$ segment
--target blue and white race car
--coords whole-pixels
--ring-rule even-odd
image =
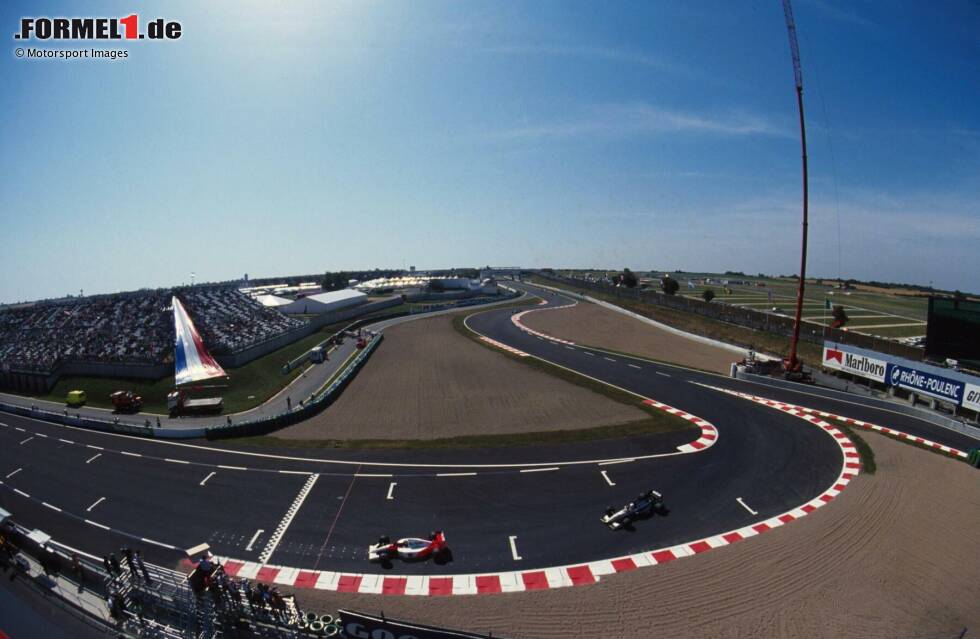
[[[648,518],[657,512],[664,512],[665,508],[662,495],[653,489],[639,495],[636,499],[619,509],[608,507],[601,521],[614,530],[628,525],[634,521]]]

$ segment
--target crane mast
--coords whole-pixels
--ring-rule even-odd
[[[784,367],[787,375],[799,375],[802,371],[802,367],[797,355],[805,287],[805,276],[807,253],[808,213],[808,180],[807,157],[804,113],[802,75],[795,23],[793,16],[790,0],[782,0],[791,51],[799,114],[802,156],[803,190],[803,207],[801,260],[794,325],[789,356],[784,361]]]

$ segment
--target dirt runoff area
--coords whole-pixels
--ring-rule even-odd
[[[803,519],[733,545],[666,564],[606,577],[594,585],[513,594],[446,597],[386,597],[303,590],[297,592],[299,606],[329,612],[343,607],[393,617],[517,639],[580,637],[646,637],[697,638],[728,637],[887,638],[957,638],[965,627],[969,638],[980,631],[980,492],[977,471],[964,464],[878,435],[862,433],[877,452],[878,473],[858,476],[836,500]]]
[[[432,439],[471,435],[506,434],[587,428],[638,421],[649,417],[642,409],[624,404],[534,369],[472,341],[455,330],[450,315],[402,323],[386,329],[384,341],[334,404],[310,420],[275,432],[275,437],[291,439]]]
[[[557,337],[585,345],[614,350],[662,361],[725,374],[730,372],[731,363],[742,358],[730,350],[683,337],[633,318],[591,303],[580,302],[574,306],[557,310],[545,310],[525,314],[520,321],[530,328]]]

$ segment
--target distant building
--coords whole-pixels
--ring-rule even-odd
[[[367,302],[367,294],[350,289],[344,289],[336,291],[320,293],[301,298],[282,306],[277,307],[279,311],[288,314],[320,314],[350,308]]]

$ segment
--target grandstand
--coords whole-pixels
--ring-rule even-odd
[[[23,305],[0,310],[0,371],[18,370],[51,373],[67,362],[84,362],[102,364],[164,364],[173,360],[174,330],[169,301],[174,294],[181,298],[202,334],[205,344],[216,354],[234,354],[303,326],[306,322],[285,316],[273,309],[267,308],[231,287],[196,287],[195,288],[146,290],[110,295],[67,299]]]
[[[295,329],[303,327],[307,322],[286,316],[233,288],[219,288],[201,289],[193,288],[177,292],[198,328],[209,350],[215,355],[236,353]]]

